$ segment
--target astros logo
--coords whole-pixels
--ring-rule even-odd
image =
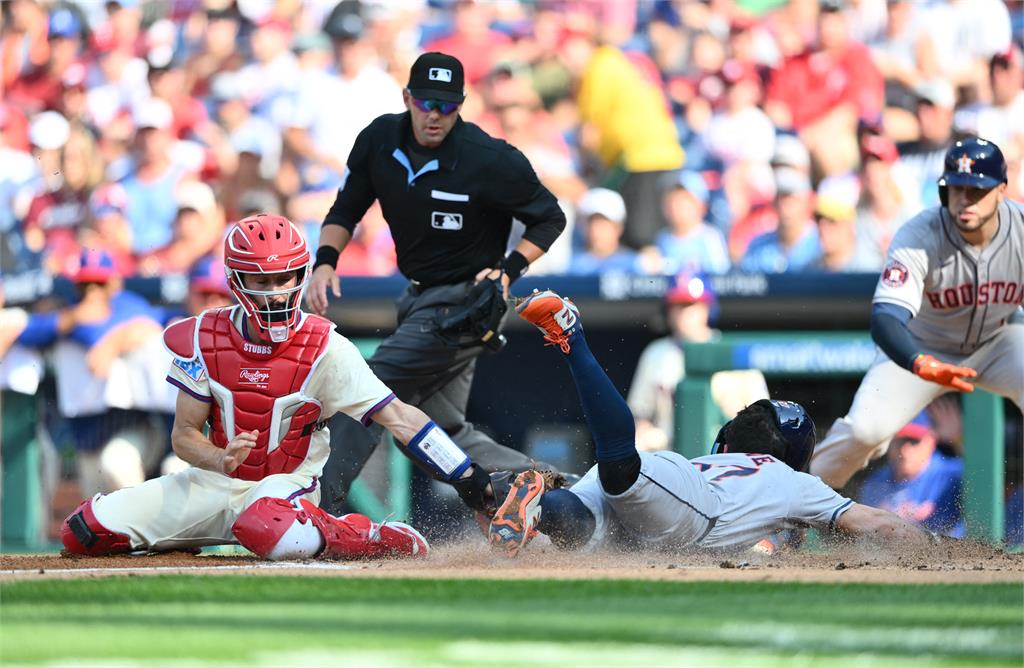
[[[909,276],[909,271],[907,267],[897,260],[890,260],[884,268],[882,272],[881,279],[884,285],[895,288],[903,286]]]
[[[958,160],[958,173],[962,173],[971,174],[971,168],[975,161],[966,155],[962,155]]]

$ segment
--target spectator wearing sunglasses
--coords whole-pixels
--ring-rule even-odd
[[[536,260],[544,254],[566,226],[565,216],[552,193],[540,183],[532,166],[520,151],[459,117],[465,96],[463,64],[455,57],[431,51],[414,61],[403,97],[406,113],[381,115],[360,133],[348,158],[345,181],[323,223],[317,255],[307,296],[312,312],[326,314],[329,291],[336,298],[341,297],[338,258],[371,205],[377,199],[395,241],[398,269],[410,283],[398,302],[398,329],[383,341],[368,364],[400,398],[429,414],[483,469],[520,471],[539,466],[521,453],[500,445],[465,421],[465,415],[476,359],[486,348],[498,349],[503,337],[451,331],[438,323],[478,299],[483,280],[494,280],[507,297],[509,286]],[[338,470],[329,461],[325,474],[325,509],[343,497],[345,483],[338,482],[355,476]],[[346,460],[353,460],[350,444],[359,440],[359,434],[345,436],[351,425],[332,427],[333,442],[347,444]],[[525,224],[525,231],[513,250],[507,253],[513,217]],[[333,452],[332,462],[340,460],[339,452]],[[373,434],[373,450],[380,434]],[[365,458],[353,470],[358,472]]]

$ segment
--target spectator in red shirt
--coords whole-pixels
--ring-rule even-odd
[[[48,32],[49,47],[47,60],[40,66],[22,70],[5,92],[5,100],[29,111],[40,111],[48,109],[56,109],[59,105],[63,88],[62,79],[67,69],[79,59],[82,45],[83,23],[76,11],[69,7],[57,7],[49,15]]]
[[[884,100],[884,84],[867,48],[849,37],[846,17],[841,10],[843,3],[837,0],[822,0],[818,23],[818,43],[815,49],[787,58],[780,69],[772,74],[766,98],[766,111],[778,127],[797,131],[810,150],[822,172],[826,175],[847,172],[857,164],[858,150],[856,139],[856,127],[859,119],[874,120],[881,114]]]
[[[88,131],[80,127],[72,127],[56,112],[45,112],[36,117],[32,125],[33,142],[37,148],[56,151],[59,162],[58,175],[54,177],[53,187],[38,195],[32,200],[24,221],[26,243],[34,250],[44,252],[44,267],[52,273],[61,273],[72,262],[78,259],[79,248],[77,237],[84,222],[88,220],[88,207],[89,193],[102,177],[102,164],[96,151],[95,143]]]
[[[208,120],[206,109],[203,103],[189,94],[187,86],[187,77],[183,68],[168,58],[170,54],[152,55],[147,59],[148,69],[147,78],[153,97],[167,101],[173,112],[171,131],[177,139],[185,139],[194,134],[197,128]]]
[[[474,86],[488,74],[501,55],[511,44],[511,39],[506,35],[490,28],[492,9],[488,4],[475,2],[471,0],[459,0],[455,4],[453,12],[453,30],[451,34],[426,45],[425,51],[437,51],[451,55],[460,60],[464,65],[466,83]]]
[[[7,99],[10,89],[20,77],[44,67],[50,58],[50,47],[48,39],[48,16],[44,7],[35,0],[12,0],[9,4],[9,22],[5,25],[3,40],[0,44],[0,67],[2,67],[2,87],[5,92],[5,101],[14,102]]]

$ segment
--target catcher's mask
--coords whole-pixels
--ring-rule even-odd
[[[816,443],[815,426],[811,417],[801,405],[795,402],[762,399],[752,404],[768,408],[775,425],[785,444],[785,456],[780,458],[795,471],[806,471]],[[726,423],[719,432],[712,447],[711,454],[722,454],[730,452],[728,444],[724,442],[724,435],[732,421]]]
[[[271,340],[276,343],[286,341],[297,327],[301,318],[300,304],[309,276],[310,255],[305,239],[293,223],[280,215],[257,214],[241,220],[232,227],[225,239],[224,264],[230,290],[247,314],[249,322],[259,330],[268,332]],[[294,287],[278,290],[256,290],[246,286],[244,275],[285,273],[296,270],[297,281]]]

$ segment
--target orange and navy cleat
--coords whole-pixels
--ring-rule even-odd
[[[489,542],[496,548],[504,550],[508,557],[515,557],[530,540],[537,535],[536,526],[541,517],[540,501],[545,490],[545,483],[541,474],[533,470],[527,470],[517,476],[504,502],[496,513],[489,526]]]
[[[550,290],[535,291],[517,305],[516,310],[520,317],[534,325],[544,333],[544,338],[551,345],[558,345],[564,354],[570,353],[569,337],[577,331],[581,326],[579,309],[571,301]]]

